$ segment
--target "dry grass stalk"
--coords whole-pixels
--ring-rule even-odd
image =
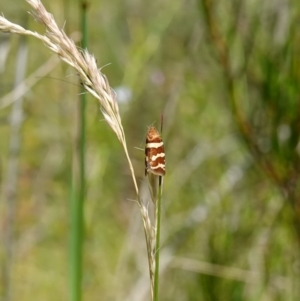
[[[143,204],[139,196],[139,192],[135,175],[127,147],[124,130],[122,124],[115,92],[111,88],[105,75],[103,75],[97,66],[95,58],[86,50],[79,50],[72,39],[67,36],[63,30],[59,28],[51,14],[44,7],[40,0],[26,0],[33,9],[31,13],[35,20],[46,27],[46,31],[44,35],[26,29],[9,21],[0,15],[0,30],[3,32],[32,36],[44,42],[45,46],[55,53],[64,61],[69,65],[75,68],[80,78],[85,89],[100,101],[100,107],[106,121],[117,136],[123,147],[130,169],[143,222],[148,254],[149,269],[151,282],[151,290],[153,293],[153,279],[155,263],[154,249],[155,247],[155,231],[151,223],[148,212],[148,208]]]
[[[60,60],[56,57],[58,56],[53,55],[42,65],[40,66],[34,71],[16,87],[1,98],[0,106],[0,110],[5,108],[14,103],[17,99],[21,97],[33,87],[40,79],[44,77],[54,69],[57,65],[59,61]]]

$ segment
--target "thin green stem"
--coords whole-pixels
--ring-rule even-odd
[[[70,279],[71,301],[81,301],[81,293],[82,271],[82,256],[83,226],[83,203],[80,198],[78,192],[75,187],[77,186],[73,184],[71,196],[71,220],[72,218],[71,227],[71,247],[70,254],[71,252],[70,261]]]
[[[162,178],[160,175],[159,179],[158,192],[158,196],[156,204],[156,228],[155,226],[156,231],[155,252],[155,266],[154,285],[154,296],[153,301],[158,301],[159,277],[159,269],[160,249],[160,231],[161,211],[162,190]]]
[[[71,266],[70,270],[71,292],[71,301],[82,301],[82,267],[83,255],[84,227],[84,210],[85,188],[85,130],[86,124],[85,117],[86,97],[86,93],[81,93],[81,96],[79,100],[79,122],[78,145],[76,145],[76,165],[78,168],[75,172],[75,186],[73,183],[72,192],[72,207],[71,212],[72,216],[71,231]],[[82,37],[81,45],[83,49],[87,48],[87,7],[86,2],[80,0],[81,23]],[[84,92],[83,87],[81,92]]]

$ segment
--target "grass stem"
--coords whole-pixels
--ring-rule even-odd
[[[71,246],[71,273],[70,277],[71,283],[71,301],[82,301],[82,278],[83,252],[84,230],[84,210],[85,188],[85,132],[86,124],[85,117],[86,97],[83,86],[80,94],[79,105],[79,123],[78,144],[76,150],[77,155],[76,157],[78,169],[78,174],[75,181],[77,185],[72,187],[74,191],[72,195],[72,208],[71,212],[72,224],[71,235],[72,239]],[[87,47],[87,7],[86,2],[80,0],[81,24],[82,36],[81,47],[86,50]]]
[[[156,237],[155,242],[155,264],[154,285],[154,296],[153,301],[158,301],[159,278],[159,265],[160,245],[160,229],[161,213],[161,209],[162,189],[162,178],[163,177],[159,176],[158,193],[158,195],[156,205],[156,210],[155,214],[156,220],[155,218],[156,225],[155,230],[156,228],[156,234],[155,232]]]

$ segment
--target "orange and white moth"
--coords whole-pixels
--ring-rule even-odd
[[[148,130],[146,139],[145,154],[145,176],[149,173],[151,173],[158,176],[164,176],[165,174],[165,158],[164,145],[161,137],[157,130],[156,131],[155,127],[151,126]]]

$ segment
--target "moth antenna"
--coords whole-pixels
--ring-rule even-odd
[[[164,114],[162,112],[161,117],[161,134],[162,136],[163,128],[164,118]]]

